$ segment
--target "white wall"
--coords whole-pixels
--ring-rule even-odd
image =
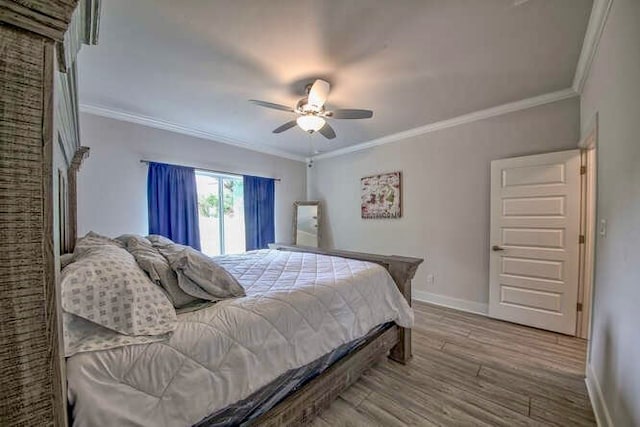
[[[414,280],[414,295],[419,298],[429,292],[441,302],[454,302],[472,310],[485,311],[488,295],[490,160],[575,148],[579,137],[579,101],[575,98],[560,102],[484,120],[337,157],[315,161],[309,176],[309,199],[320,199],[324,204],[324,233],[326,245],[335,248],[421,257],[425,259]],[[360,178],[374,173],[403,171],[403,218],[395,220],[364,220],[360,218]],[[427,286],[427,274],[434,274],[434,285]],[[452,298],[462,301],[448,301]]]
[[[588,379],[596,401],[596,408],[603,424],[609,422],[617,426],[640,426],[640,2],[636,0],[614,0],[581,100],[582,131],[586,131],[597,111],[599,119],[598,161],[598,219],[607,219],[607,236],[598,236],[596,247],[596,271]],[[597,396],[603,396],[607,411],[602,406]]]
[[[107,235],[114,236],[125,233],[148,234],[147,191],[146,187],[147,165],[140,163],[141,158],[242,174],[281,178],[281,182],[276,182],[276,241],[291,242],[293,203],[297,200],[305,200],[306,188],[306,167],[304,163],[184,135],[84,113],[80,116],[82,144],[90,147],[90,156],[82,165],[78,179],[78,231],[80,236],[91,230]]]

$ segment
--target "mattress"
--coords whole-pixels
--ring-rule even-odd
[[[249,425],[288,396],[322,373],[345,356],[360,349],[370,339],[393,326],[393,323],[386,323],[376,327],[365,336],[343,345],[305,366],[290,370],[248,397],[225,408],[209,416],[197,423],[195,427],[211,427],[242,426]]]
[[[76,354],[67,360],[68,394],[75,426],[132,426],[136,425],[171,426],[193,425],[235,403],[240,402],[286,373],[309,364],[341,346],[364,336],[377,325],[393,321],[404,327],[412,327],[413,313],[386,270],[377,264],[309,253],[265,250],[214,258],[234,276],[246,290],[246,297],[225,300],[203,309],[178,315],[178,326],[168,341],[123,347],[109,350]]]

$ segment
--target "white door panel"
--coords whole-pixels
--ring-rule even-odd
[[[565,209],[565,201],[564,197],[536,197],[532,195],[527,195],[527,197],[507,198],[507,194],[504,194],[502,202],[502,215],[507,218],[516,217],[562,217],[566,214]],[[509,193],[505,191],[504,193]]]
[[[502,239],[503,245],[510,246],[521,246],[531,248],[544,248],[561,249],[564,245],[564,230],[551,228],[547,229],[525,228],[508,228],[506,227],[502,229]]]
[[[578,282],[579,230],[580,206],[580,157],[579,150],[568,151],[493,161],[491,167],[491,227],[490,292],[489,313],[492,317],[568,334],[575,335]]]
[[[503,188],[507,188],[524,185],[528,186],[533,185],[543,185],[563,183],[565,178],[565,168],[563,164],[549,165],[522,167],[502,171],[502,184]]]

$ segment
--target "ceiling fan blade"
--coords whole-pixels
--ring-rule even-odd
[[[318,132],[328,139],[333,139],[337,136],[334,130],[329,124],[330,123],[325,123],[325,124]]]
[[[293,108],[283,105],[264,101],[251,99],[248,101],[256,105],[268,108],[284,111],[290,112],[294,112]]]
[[[330,84],[323,80],[317,79],[313,84],[309,91],[308,98],[308,104],[316,107],[321,108],[324,104],[329,94],[330,88]]]
[[[369,110],[355,109],[338,109],[327,113],[327,117],[338,119],[367,119],[373,117],[373,111]]]
[[[274,130],[272,132],[277,134],[280,133],[281,133],[297,125],[296,120],[292,120],[292,121],[287,122]]]

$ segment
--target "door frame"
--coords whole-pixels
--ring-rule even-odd
[[[590,339],[591,330],[595,268],[595,251],[597,236],[597,156],[598,134],[598,115],[596,112],[578,146],[581,150],[581,164],[585,172],[582,176],[581,219],[580,234],[586,238],[580,249],[580,265],[578,302],[582,304],[582,311],[577,311],[577,323],[576,336],[585,339]]]

